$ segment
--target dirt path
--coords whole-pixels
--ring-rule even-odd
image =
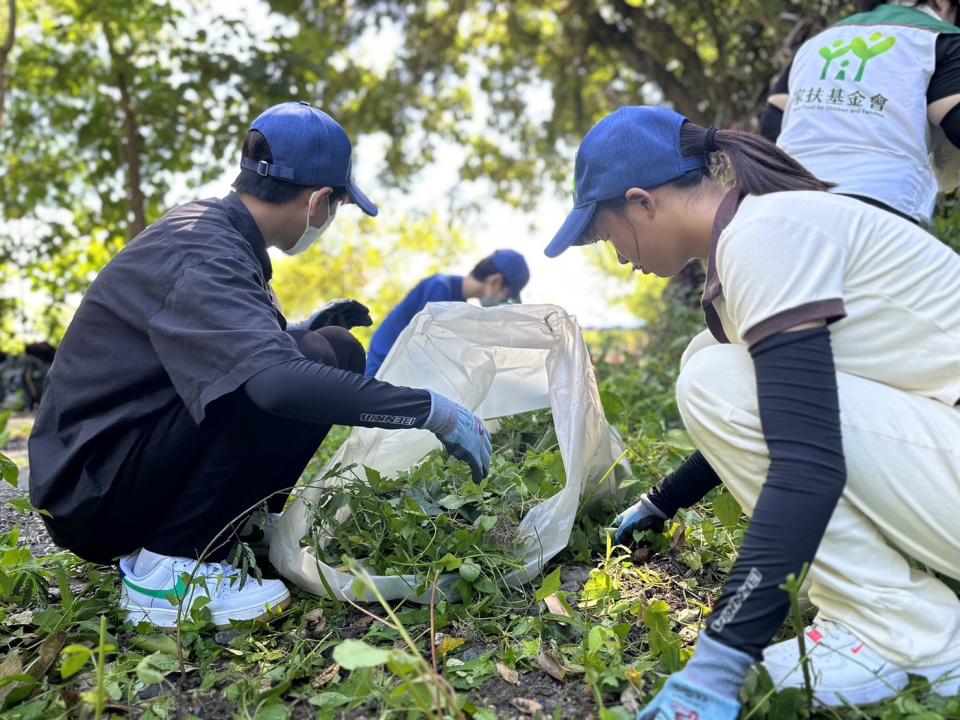
[[[0,482],[0,533],[7,533],[18,523],[21,531],[21,541],[30,546],[35,556],[45,555],[57,550],[40,518],[35,515],[22,516],[6,502],[28,494],[29,480],[29,473],[27,449],[27,439],[35,417],[31,414],[18,414],[11,417],[6,428],[11,437],[10,442],[1,451],[20,467],[19,487],[15,488],[5,483]]]

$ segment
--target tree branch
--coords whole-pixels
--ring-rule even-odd
[[[699,107],[703,97],[693,92],[681,79],[671,72],[666,67],[650,50],[635,43],[632,37],[615,26],[610,24],[597,12],[592,12],[585,18],[595,40],[605,46],[615,48],[623,59],[636,71],[644,75],[657,84],[679,112],[695,122],[702,124],[706,121]]]
[[[103,22],[103,29],[115,77],[116,85],[121,97],[121,105],[124,116],[124,137],[121,143],[121,150],[127,169],[128,196],[133,217],[133,221],[128,231],[128,239],[132,239],[146,228],[145,199],[142,187],[141,164],[142,143],[139,131],[135,106],[129,88],[126,71],[129,66],[126,58],[118,52],[112,30],[107,22]]]
[[[706,68],[702,59],[694,48],[681,38],[670,23],[640,7],[630,5],[624,0],[620,0],[618,11],[624,19],[628,19],[637,39],[643,38],[643,45],[650,49],[653,40],[666,45],[669,52],[673,57],[664,59],[676,59],[682,64],[684,73],[692,77],[706,78]]]
[[[3,128],[5,120],[5,98],[7,86],[7,74],[6,70],[8,59],[14,45],[15,37],[17,13],[16,12],[16,0],[7,0],[8,10],[8,23],[7,34],[2,46],[0,46],[0,129]]]

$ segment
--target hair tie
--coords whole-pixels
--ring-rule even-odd
[[[712,127],[706,130],[704,142],[704,153],[707,154],[715,152],[719,150],[715,140],[715,136],[718,128]]]

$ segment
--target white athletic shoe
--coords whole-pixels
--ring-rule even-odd
[[[805,630],[807,654],[810,660],[811,680],[814,690],[814,699],[818,704],[826,706],[862,705],[879,702],[896,696],[909,682],[908,673],[925,677],[930,682],[933,692],[950,697],[960,689],[960,663],[926,668],[904,668],[884,659],[840,625],[830,621],[819,619]],[[796,638],[769,646],[764,652],[763,664],[778,689],[805,687],[799,649]]]
[[[120,563],[121,583],[120,607],[134,624],[145,621],[159,628],[176,628],[178,614],[177,598],[181,599],[183,606],[181,617],[189,620],[192,603],[199,597],[210,597],[210,602],[206,606],[210,610],[213,623],[218,627],[228,627],[231,620],[248,620],[264,618],[272,611],[289,605],[290,593],[280,580],[264,580],[260,582],[249,576],[241,589],[239,579],[239,571],[226,563],[201,563],[188,589],[183,576],[191,574],[197,565],[197,561],[184,558],[163,556],[151,570],[139,577],[134,571],[137,554],[123,558]]]

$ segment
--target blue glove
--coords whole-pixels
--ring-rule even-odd
[[[684,669],[670,677],[655,698],[637,715],[636,720],[737,720],[740,712],[739,692],[748,671],[754,663],[753,658],[741,651],[728,647],[710,637],[705,633],[701,633],[696,652]]]
[[[422,428],[433,431],[448,452],[470,466],[474,481],[479,481],[488,475],[492,448],[489,434],[482,420],[464,407],[439,394],[430,391],[431,399],[431,411]]]
[[[639,501],[616,516],[613,522],[620,527],[614,537],[616,544],[630,545],[633,541],[633,533],[649,530],[659,533],[663,531],[665,521],[667,517],[649,498],[647,494],[643,494]]]

